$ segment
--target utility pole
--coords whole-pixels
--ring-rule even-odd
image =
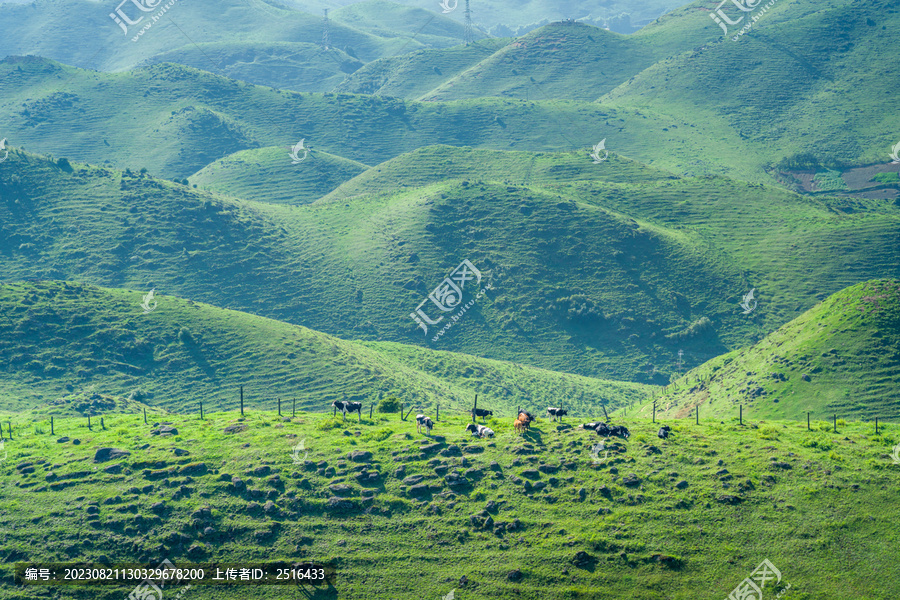
[[[324,9],[323,30],[322,39],[322,43],[321,45],[323,50],[327,50],[331,49],[330,42],[329,20],[328,17],[328,9]]]
[[[470,0],[466,0],[465,15],[465,40],[466,46],[470,45],[473,41],[473,26],[471,17],[470,4]]]

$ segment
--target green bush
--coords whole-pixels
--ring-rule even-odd
[[[334,429],[342,428],[344,424],[341,419],[333,418],[326,418],[316,423],[316,429],[322,431],[328,431]]]
[[[367,441],[371,441],[380,442],[386,440],[392,436],[394,432],[388,428],[383,428],[375,431],[368,432],[362,435],[362,439]]]
[[[879,173],[872,177],[872,180],[879,183],[895,183],[900,182],[900,173],[894,172],[886,172],[884,173]]]
[[[377,409],[379,413],[396,413],[400,411],[401,402],[400,399],[395,396],[390,396],[378,402]]]
[[[804,439],[799,442],[802,447],[815,448],[824,451],[830,450],[833,446],[831,441],[827,438],[823,436],[812,438]]]

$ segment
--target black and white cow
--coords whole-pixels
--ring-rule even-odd
[[[660,439],[667,439],[669,436],[671,429],[668,425],[664,425],[659,429],[658,434],[657,434]]]
[[[337,400],[332,403],[336,415],[336,411],[341,410],[344,420],[346,420],[346,413],[358,412],[359,421],[361,422],[361,416],[362,402],[354,402]]]
[[[557,419],[561,419],[562,416],[566,416],[568,414],[567,410],[560,408],[552,407],[548,407],[547,412],[551,419],[552,420]]]
[[[474,408],[471,414],[475,417],[481,417],[484,424],[486,416],[492,416],[493,412],[490,410]]]
[[[420,434],[423,428],[426,430],[426,435],[430,435],[431,431],[434,426],[434,424],[432,420],[424,415],[418,414],[416,416],[417,428],[417,432]]]
[[[473,436],[482,438],[487,437],[494,437],[494,431],[487,427],[476,423],[471,423],[466,427],[466,431],[471,432]]]
[[[614,426],[609,427],[609,435],[621,437],[627,440],[630,435],[629,430],[624,426],[612,425]]]

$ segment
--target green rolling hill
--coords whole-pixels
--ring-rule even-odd
[[[872,277],[898,277],[898,207],[882,201],[801,197],[791,192],[723,179],[676,179],[613,154],[598,166],[574,154],[523,154],[434,147],[368,170],[320,201],[303,206],[245,202],[139,174],[51,161],[15,149],[0,167],[3,197],[0,242],[2,279],[65,279],[106,286],[159,291],[297,324],[341,337],[400,342],[488,357],[590,376],[664,383],[677,371],[676,353],[683,349],[686,368],[756,340],[799,315],[827,294]],[[455,329],[440,338],[424,334],[409,315],[464,258],[470,260],[494,286]],[[754,287],[762,307],[749,319],[740,315],[739,298]],[[292,166],[284,148],[284,177],[291,177],[316,157]],[[415,187],[401,187],[403,171]],[[611,181],[617,172],[634,182]],[[252,190],[250,177],[240,184]]]
[[[366,165],[312,149],[304,160],[302,151],[298,155],[302,162],[294,164],[290,154],[292,146],[271,147],[241,151],[218,160],[203,168],[189,178],[190,183],[201,189],[246,200],[295,205],[311,203],[332,191],[341,184],[368,170]]]
[[[843,419],[896,420],[900,411],[900,281],[891,279],[870,281],[847,288],[833,295],[754,345],[718,357],[690,371],[673,383],[672,390],[657,398],[658,408],[667,416],[686,417],[699,405],[701,416],[731,418],[738,414],[738,404],[752,418],[778,418],[805,419],[808,411],[818,420],[836,415]]]
[[[478,393],[480,405],[512,419],[518,405],[538,410],[561,403],[587,418],[601,413],[601,404],[614,407],[644,399],[652,388],[639,384],[598,380],[453,353],[403,347],[399,344],[370,342],[366,344],[338,339],[306,328],[164,295],[155,296],[149,313],[141,306],[144,292],[100,288],[67,282],[4,283],[0,289],[0,356],[5,367],[0,376],[0,402],[6,410],[42,409],[62,400],[62,406],[78,405],[85,394],[100,393],[178,412],[198,412],[200,401],[210,411],[237,407],[239,386],[245,386],[247,407],[270,410],[278,397],[305,410],[326,411],[333,400],[347,399],[371,404],[392,394],[402,399],[408,412],[413,406],[433,411],[439,403],[446,414],[467,410]]]

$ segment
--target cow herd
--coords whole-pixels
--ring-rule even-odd
[[[581,425],[582,429],[595,431],[598,436],[629,438],[631,432],[623,425],[611,425],[607,422],[591,422]],[[493,411],[476,408],[469,413],[473,416],[473,423],[467,425],[466,431],[479,438],[494,438],[495,432],[483,424],[478,424],[474,422],[475,417],[481,417],[484,424],[485,417],[493,416]],[[345,420],[347,413],[356,412],[361,422],[362,402],[334,401],[332,405],[335,413],[340,410]],[[530,413],[520,409],[514,424],[514,428],[517,433],[524,433],[536,418]],[[429,435],[434,427],[434,420],[422,414],[416,414],[417,432]],[[568,414],[567,410],[555,407],[547,407],[547,413],[551,421],[560,419]],[[659,430],[657,434],[660,439],[668,439],[671,429],[668,425],[664,425]]]

